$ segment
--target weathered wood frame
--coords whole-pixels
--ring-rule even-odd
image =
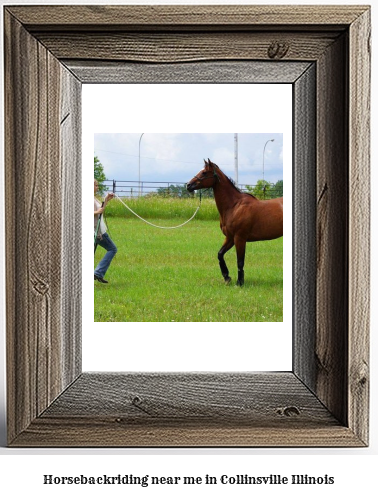
[[[5,34],[5,140],[7,327],[7,386],[8,444],[12,446],[368,446],[369,346],[369,187],[370,9],[363,6],[192,6],[7,6],[4,10]],[[81,373],[80,205],[81,147],[80,95],[82,82],[261,81],[261,73],[271,81],[290,81],[293,85],[295,123],[294,128],[294,318],[293,371],[286,373]],[[251,70],[246,61],[265,62],[265,72]],[[305,70],[295,74],[301,64]]]

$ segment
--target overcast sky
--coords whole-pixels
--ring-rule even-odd
[[[234,133],[144,133],[141,139],[141,133],[95,133],[94,138],[94,153],[103,164],[106,177],[110,180],[138,181],[139,151],[139,139],[140,141],[140,165],[142,181],[188,182],[203,166],[203,158],[209,158],[214,162],[229,176],[235,179],[234,144]],[[283,133],[238,133],[238,178],[239,184],[255,184],[257,180],[263,178],[263,156],[264,146],[271,138],[275,142],[268,142],[265,149],[265,158],[264,162],[265,180],[273,182],[283,179]]]

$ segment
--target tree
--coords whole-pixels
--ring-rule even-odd
[[[164,197],[189,197],[189,193],[184,185],[174,185],[172,184],[166,187],[159,187],[157,190],[157,194]]]
[[[246,187],[249,193],[250,193],[259,199],[269,199],[276,196],[274,196],[274,191],[272,194],[272,185],[268,182],[262,179],[258,180],[255,186],[251,186],[247,185]]]
[[[98,182],[98,193],[101,197],[107,189],[107,188],[104,183],[105,179],[106,181],[106,176],[104,172],[104,168],[97,156],[95,156],[94,159],[94,177]]]
[[[247,191],[255,196],[259,199],[271,199],[281,197],[283,196],[283,180],[279,180],[275,183],[270,184],[268,181],[262,180],[258,180],[255,186],[247,185],[246,186]]]
[[[166,187],[159,187],[156,192],[158,196],[166,197],[185,198],[194,197],[194,194],[187,191],[186,184],[178,184],[174,185],[172,184]],[[204,198],[213,198],[213,189],[203,189],[201,195]],[[196,196],[200,196],[199,191],[198,191]]]
[[[274,192],[274,197],[282,197],[283,195],[283,180],[278,180],[272,188],[273,194]]]

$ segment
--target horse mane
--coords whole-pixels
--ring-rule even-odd
[[[235,181],[230,177],[225,174],[224,173],[220,168],[219,166],[212,162],[212,163],[215,167],[219,169],[219,170],[225,177],[230,183],[234,189],[236,189],[239,193],[244,194],[250,196],[255,199],[257,199],[254,195],[250,193],[246,193],[239,188],[237,186]]]

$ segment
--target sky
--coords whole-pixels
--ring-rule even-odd
[[[240,185],[253,185],[263,177],[263,152],[266,143],[264,159],[264,176],[266,181],[274,183],[283,179],[287,187],[291,180],[292,104],[292,86],[287,84],[126,84],[85,84],[83,89],[83,165],[89,166],[83,170],[91,184],[93,154],[98,157],[104,167],[105,174],[108,180],[139,182],[139,144],[140,148],[140,170],[141,182],[186,183],[203,168],[203,160],[209,158]],[[238,137],[238,178],[236,180],[234,158],[234,137],[236,132]]]
[[[229,176],[236,180],[235,161],[235,133],[94,133],[94,153],[103,165],[106,177],[110,180],[127,181],[138,181],[139,175],[139,143],[140,145],[140,171],[141,181],[170,182],[174,183],[187,182],[203,168],[203,160],[209,158],[214,162]],[[265,143],[264,168],[264,174],[265,180],[274,183],[283,178],[283,133],[237,133],[238,155],[238,183],[254,185],[258,179],[263,179],[263,156]]]

